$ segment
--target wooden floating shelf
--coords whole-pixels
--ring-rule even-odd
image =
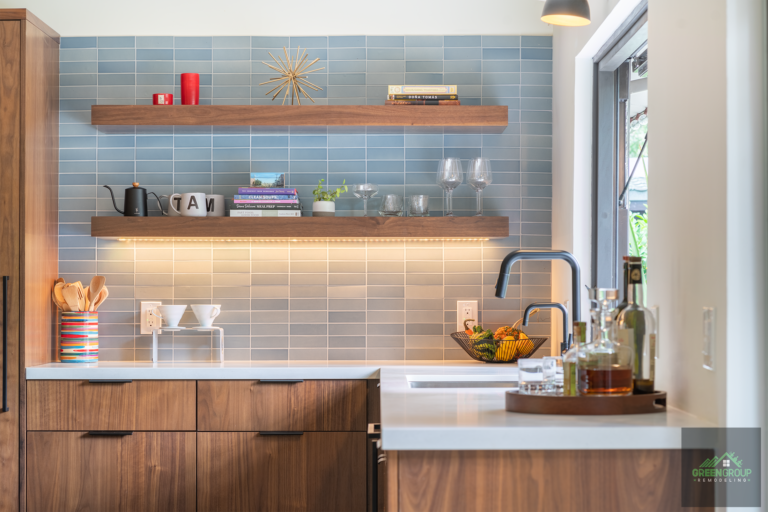
[[[276,105],[262,106],[208,105],[186,106],[132,105],[92,105],[91,110],[91,125],[175,125],[190,126],[194,125],[297,126],[394,126],[449,127],[476,129],[482,128],[489,133],[501,133],[508,125],[508,106],[396,106],[374,105],[333,106],[317,105],[287,106]]]
[[[269,217],[258,218],[226,217],[134,217],[100,216],[91,218],[91,237],[98,237],[131,240],[195,240],[199,239],[216,240],[436,240],[482,240],[509,236],[509,217],[311,217],[291,218]]]

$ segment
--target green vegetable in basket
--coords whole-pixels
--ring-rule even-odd
[[[487,360],[493,360],[497,349],[497,346],[495,342],[491,340],[474,344],[473,348],[478,355]]]
[[[493,338],[493,332],[490,330],[482,330],[482,327],[481,330],[476,332],[470,336],[471,341],[472,340],[480,340],[489,339]]]
[[[474,325],[473,328],[473,332],[475,333],[479,333],[483,332],[484,329],[479,325]]]

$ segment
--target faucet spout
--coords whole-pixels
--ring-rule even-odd
[[[532,311],[537,308],[542,309],[559,309],[563,315],[563,329],[561,347],[561,353],[564,353],[571,346],[571,340],[568,331],[569,326],[568,319],[568,312],[562,303],[550,302],[552,303],[533,303],[527,306],[523,315],[523,326],[528,326],[529,318]]]
[[[561,260],[565,261],[570,265],[572,273],[572,289],[573,317],[574,321],[580,321],[581,306],[580,302],[580,267],[578,262],[572,254],[566,251],[558,250],[517,250],[508,254],[502,262],[498,279],[496,285],[495,297],[500,298],[505,298],[511,270],[512,266],[518,261],[529,260],[542,260],[546,261],[557,260]]]

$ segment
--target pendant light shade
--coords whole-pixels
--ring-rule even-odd
[[[582,26],[590,24],[590,9],[587,0],[546,0],[542,13],[541,20],[549,24],[563,26]]]

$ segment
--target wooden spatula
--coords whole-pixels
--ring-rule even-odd
[[[100,293],[105,284],[105,276],[98,276],[93,277],[90,283],[89,290],[88,299],[91,305],[93,305]],[[94,310],[93,308],[88,310]]]
[[[65,288],[64,288],[62,292],[65,300],[71,311],[80,311],[80,305],[79,301],[80,297],[78,289],[76,286],[70,286]]]
[[[63,290],[66,284],[62,280],[61,282],[57,282],[53,290],[56,301],[60,306],[63,311],[71,311],[63,295]]]
[[[108,296],[109,294],[108,290],[106,286],[103,286],[94,304],[91,305],[93,311],[96,311]]]

